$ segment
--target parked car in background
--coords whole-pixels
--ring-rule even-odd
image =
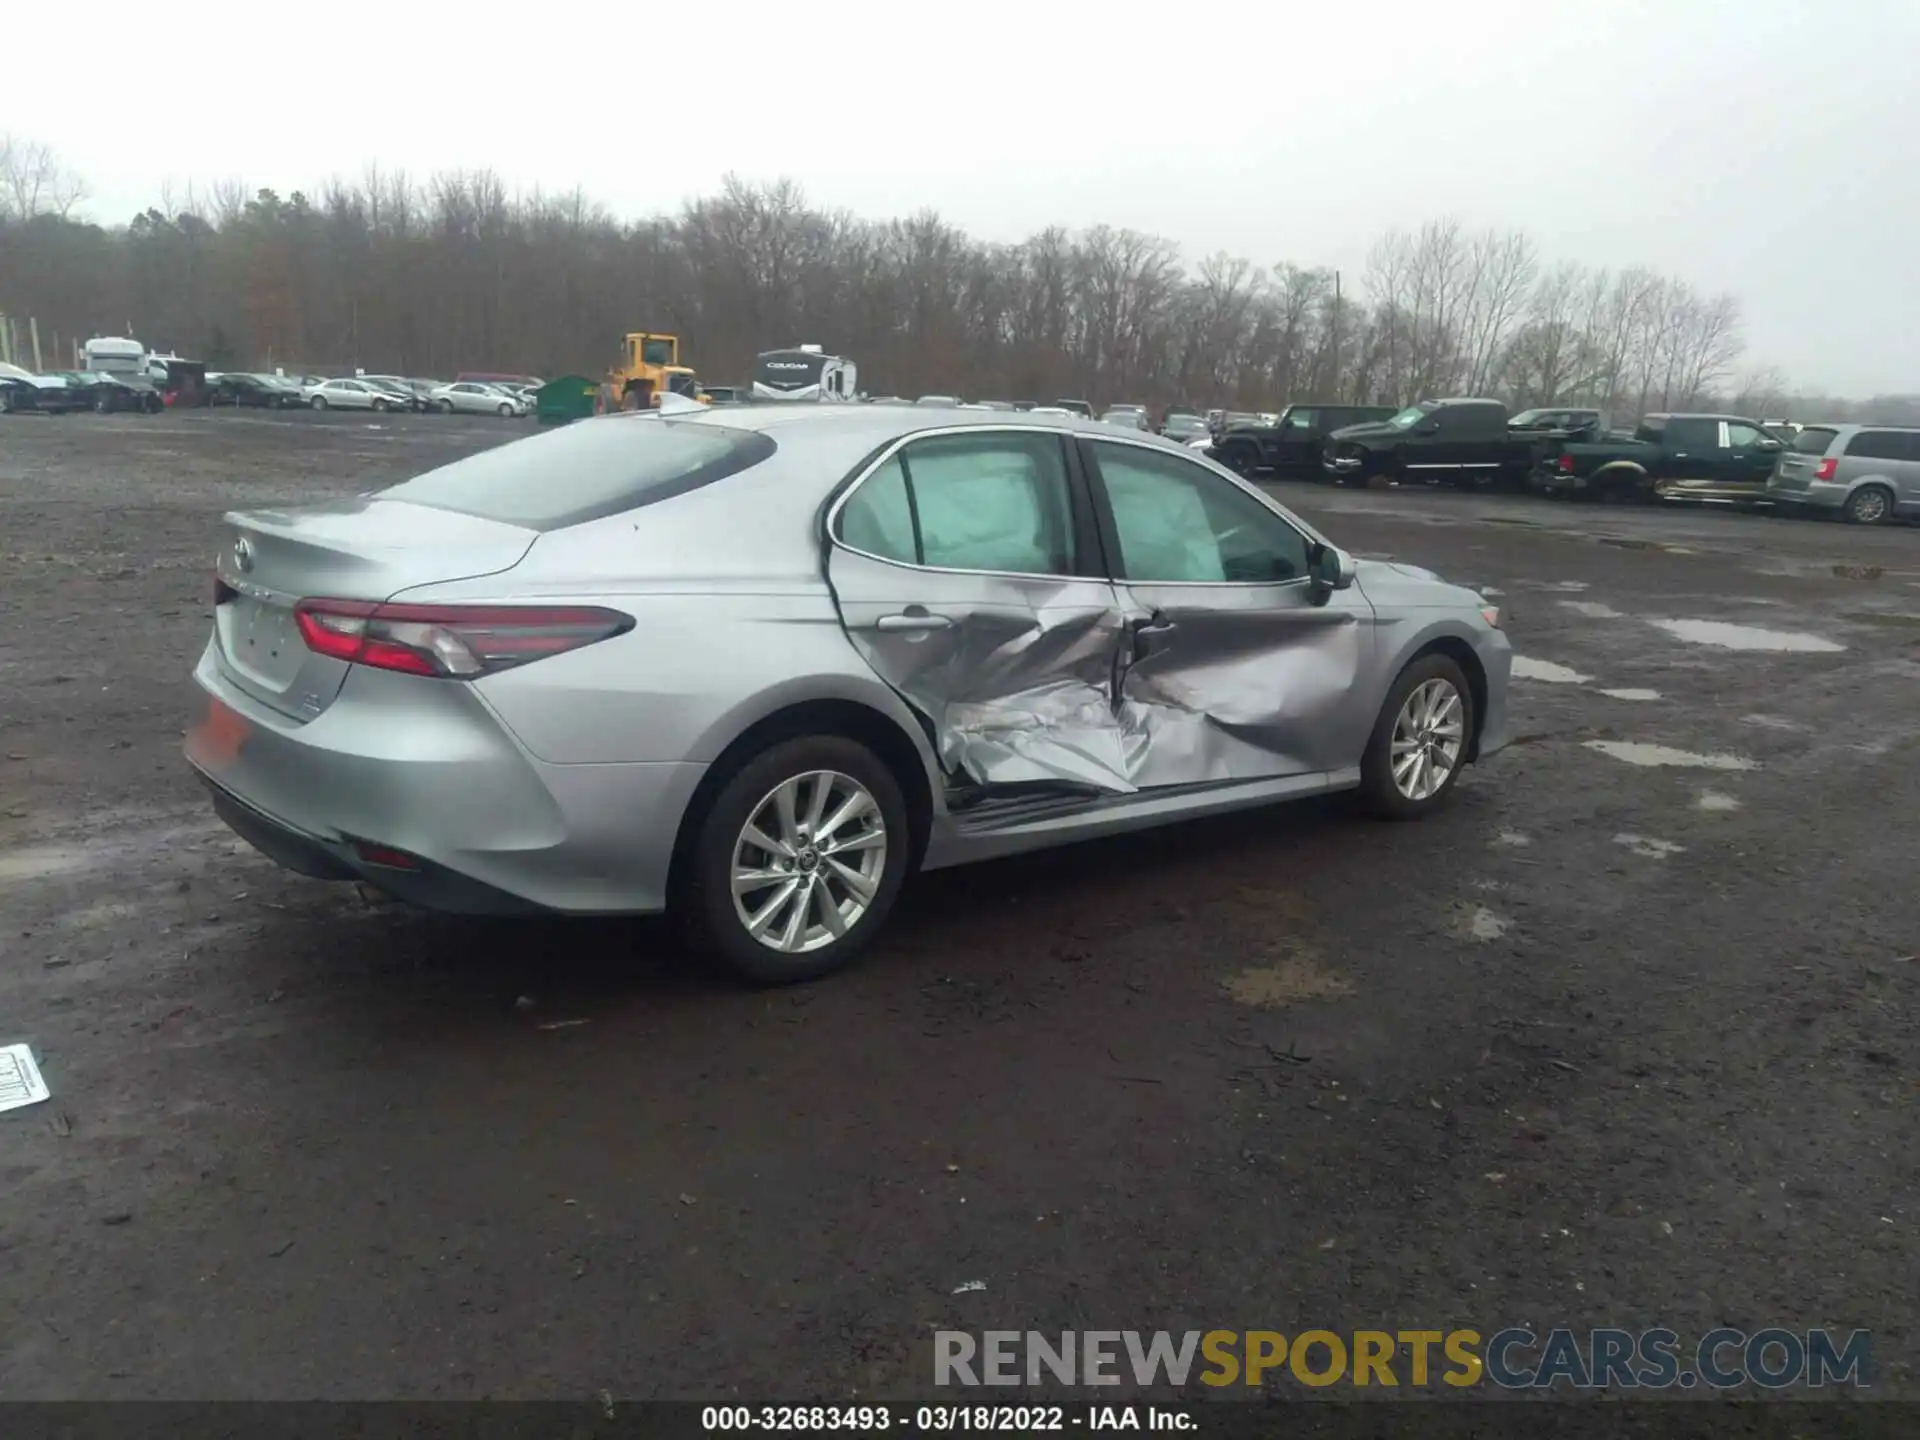
[[[299,407],[305,403],[301,389],[293,382],[274,376],[234,372],[208,376],[209,404],[216,406],[280,409]]]
[[[1169,412],[1159,432],[1164,436],[1184,443],[1199,439],[1212,440],[1203,417],[1192,412]]]
[[[1152,428],[1150,419],[1145,406],[1130,404],[1118,404],[1109,407],[1101,418],[1104,423],[1119,425],[1127,428],[1150,432]]]
[[[1084,418],[1075,416],[1074,412],[1059,406],[1034,406],[1024,413],[1037,417],[1058,418]]]
[[[1882,524],[1894,519],[1920,516],[1920,427],[1840,424],[1825,426],[1803,426],[1777,460],[1766,486],[1767,497],[1777,505],[1836,512],[1851,523]]]
[[[0,412],[61,414],[94,408],[94,387],[70,385],[63,377],[31,374],[16,367],[8,367],[13,373],[0,375]]]
[[[1681,499],[1752,502],[1764,499],[1775,462],[1786,446],[1750,418],[1707,414],[1654,414],[1645,416],[1630,435],[1611,434],[1550,443],[1534,465],[1529,484],[1545,493],[1584,496],[1604,500]]]
[[[307,404],[317,412],[332,409],[369,410],[383,413],[410,408],[410,404],[386,389],[358,378],[340,378],[326,380],[304,391]]]
[[[63,379],[89,392],[93,409],[98,413],[160,413],[168,403],[167,396],[155,381],[144,376],[104,372],[62,372]]]
[[[722,406],[742,404],[747,401],[751,393],[750,387],[734,386],[716,386],[702,385],[701,390],[711,404]]]
[[[1509,431],[1507,407],[1497,400],[1473,397],[1447,397],[1421,401],[1384,420],[1354,424],[1332,431],[1322,443],[1323,471],[1337,484],[1381,480],[1524,487],[1535,457],[1545,448],[1533,435]]]
[[[957,408],[961,402],[957,396],[929,394],[918,397],[913,403],[918,406],[934,408]]]
[[[461,459],[354,503],[231,514],[216,560],[214,626],[193,674],[207,705],[185,748],[228,826],[286,867],[324,879],[359,880],[426,906],[473,913],[674,913],[724,961],[757,983],[804,981],[848,963],[876,936],[909,874],[1339,790],[1358,790],[1381,816],[1415,820],[1443,805],[1465,767],[1507,744],[1508,643],[1483,597],[1409,565],[1357,560],[1256,489],[1163,440],[1069,419],[1048,424],[900,408],[759,406],[595,417]]]
[[[1325,478],[1322,466],[1324,441],[1332,432],[1348,426],[1386,419],[1397,413],[1397,407],[1302,403],[1288,406],[1269,424],[1264,417],[1226,418],[1213,447],[1214,458],[1244,476],[1267,470],[1280,477]]]
[[[381,376],[360,376],[362,382],[385,393],[393,399],[396,408],[416,412],[424,412],[427,408],[427,398],[416,393],[409,381],[401,377]]]
[[[1056,399],[1052,404],[1052,408],[1062,409],[1073,415],[1091,419],[1094,413],[1091,404],[1083,400],[1069,399]]]
[[[443,387],[432,394],[429,401],[430,408],[443,413],[496,414],[505,419],[527,414],[529,408],[523,399],[491,384],[462,380]]]

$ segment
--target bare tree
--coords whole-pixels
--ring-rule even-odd
[[[61,165],[52,149],[44,143],[9,134],[0,134],[0,218],[24,221],[45,215],[65,220],[86,193],[84,181]]]

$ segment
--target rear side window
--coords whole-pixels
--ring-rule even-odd
[[[881,558],[945,569],[1023,574],[1074,574],[1076,550],[1063,451],[1055,434],[981,432],[916,440],[873,472],[850,496],[839,517],[836,536],[845,544]]]
[[[1809,427],[1802,430],[1794,437],[1791,448],[1794,452],[1808,455],[1823,456],[1838,432],[1830,428]]]
[[[757,465],[775,453],[776,445],[766,434],[701,423],[665,420],[654,414],[591,419],[473,455],[380,492],[381,498],[433,507],[541,531],[560,529],[647,505],[708,485]]]
[[[1920,459],[1920,450],[1915,447],[1916,432],[1885,430],[1866,430],[1857,433],[1847,442],[1846,453],[1849,457],[1890,460]]]

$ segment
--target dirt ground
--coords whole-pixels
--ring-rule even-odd
[[[912,1397],[931,1383],[931,1329],[1439,1328],[1831,1325],[1874,1330],[1880,1394],[1914,1395],[1920,895],[1913,817],[1920,808],[1920,533],[1736,514],[1603,509],[1425,491],[1277,490],[1341,543],[1497,590],[1526,673],[1511,690],[1518,744],[1466,778],[1452,808],[1427,824],[1383,827],[1321,802],[929,877],[911,885],[886,939],[858,970],[798,991],[752,994],[709,977],[650,923],[491,923],[428,916],[280,872],[223,831],[180,756],[221,511],[367,490],[525,428],[481,420],[183,415],[0,421],[0,1042],[32,1042],[54,1099],[0,1116],[0,1394],[9,1397]],[[1718,620],[1827,641],[1816,650],[1735,650],[1660,628],[1659,620]]]

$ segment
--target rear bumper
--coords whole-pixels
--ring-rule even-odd
[[[1823,481],[1783,482],[1776,477],[1768,483],[1765,493],[1767,498],[1777,503],[1837,510],[1843,506],[1852,488],[1849,484]]]
[[[186,735],[186,758],[212,788],[216,812],[237,834],[286,868],[323,879],[358,879],[429,908],[484,914],[548,911],[576,914],[649,913],[664,909],[674,840],[705,765],[695,763],[549,764],[529,755],[472,687],[353,668],[334,703],[313,720],[299,724],[257,703],[226,679],[211,644],[194,673],[208,708]],[[409,870],[367,862],[355,842],[396,849],[417,861]]]
[[[471,915],[526,915],[551,913],[550,909],[426,861],[411,869],[363,862],[349,843],[306,834],[249,804],[203,774],[217,816],[238,836],[286,869],[312,878],[335,881],[362,880],[397,898],[432,910]]]
[[[1555,469],[1537,469],[1529,473],[1528,483],[1531,488],[1547,492],[1562,493],[1578,493],[1589,489],[1589,478]]]

